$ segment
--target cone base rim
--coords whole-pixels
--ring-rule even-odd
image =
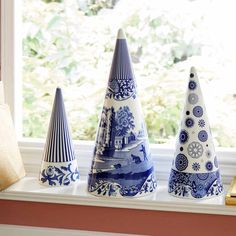
[[[149,197],[155,194],[157,190],[157,187],[156,187],[153,192],[149,192],[138,195],[132,196],[126,196],[118,195],[112,196],[114,195],[109,196],[105,195],[105,196],[94,193],[96,192],[89,191],[87,188],[87,193],[88,193],[96,197],[103,198],[111,199],[109,198],[118,199],[124,199],[122,198],[129,199],[133,199],[142,198]]]
[[[218,197],[222,197],[223,194],[224,196],[224,188],[223,191],[217,195],[205,196],[201,198],[196,198],[189,196],[179,196],[172,193],[174,192],[169,192],[168,190],[168,194],[173,197],[180,199],[186,199],[191,201],[192,200],[197,201],[213,199]]]

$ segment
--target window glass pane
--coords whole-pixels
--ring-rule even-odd
[[[229,147],[236,146],[236,86],[234,68],[236,68],[236,34],[232,33],[236,19],[234,1],[228,1],[226,5],[224,1],[200,0],[182,0],[177,1],[163,0],[69,0],[23,0],[23,79],[24,113],[23,135],[27,137],[45,137],[47,129],[53,97],[56,86],[62,86],[64,94],[66,108],[74,139],[94,140],[95,135],[110,68],[117,30],[121,27],[125,30],[133,63],[134,70],[151,142],[156,143],[174,143],[179,124],[184,101],[189,69],[192,65],[197,68],[216,145]]]

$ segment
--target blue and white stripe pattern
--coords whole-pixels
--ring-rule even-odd
[[[50,122],[47,138],[45,149],[44,157],[44,161],[49,162],[67,162],[75,159],[75,156],[72,144],[70,133],[68,126],[62,94],[61,89],[57,88],[55,97],[54,102],[53,109],[51,117]]]
[[[79,173],[77,165],[77,161],[74,153],[73,146],[69,130],[65,110],[61,89],[57,87],[50,123],[44,153],[39,179],[41,184],[52,186],[66,186],[70,185],[75,182],[79,179]]]
[[[122,79],[124,80],[133,78],[133,76],[134,76],[131,68],[132,68],[129,55],[128,50],[126,39],[117,39],[115,50],[113,58],[112,65],[110,73],[109,79],[112,80],[115,78],[118,79]]]
[[[125,100],[131,97],[135,98],[136,94],[136,88],[134,74],[133,74],[131,62],[128,49],[127,43],[125,38],[117,38],[112,64],[109,77],[107,93],[106,92],[106,97],[108,98],[112,98],[116,100]]]

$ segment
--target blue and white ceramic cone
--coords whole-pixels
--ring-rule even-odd
[[[43,159],[39,179],[40,183],[51,186],[67,186],[72,184],[79,179],[79,174],[77,165],[77,161],[75,158],[74,150],[69,130],[61,89],[57,88],[54,100],[53,108],[51,116],[50,123],[48,131],[46,143],[44,149]]]
[[[154,192],[156,185],[156,181],[154,175],[154,170],[151,158],[147,134],[139,100],[136,91],[136,86],[134,76],[132,71],[130,58],[125,37],[123,31],[119,30],[112,64],[103,108],[97,133],[93,159],[88,181],[88,190],[91,194],[99,196],[116,197],[139,197]]]
[[[187,92],[186,102],[183,114],[181,126],[177,140],[176,146],[175,157],[173,161],[169,181],[169,194],[179,197],[196,199],[197,198],[207,198],[217,196],[223,192],[223,188],[220,174],[216,155],[213,142],[209,124],[202,94],[200,86],[195,69],[191,68]]]

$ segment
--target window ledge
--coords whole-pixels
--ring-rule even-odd
[[[172,212],[201,213],[221,215],[227,215],[236,216],[236,208],[233,206],[225,206],[224,195],[215,198],[204,200],[198,200],[180,199],[169,195],[167,189],[167,182],[174,152],[173,148],[160,145],[151,145],[152,158],[156,170],[156,174],[158,181],[157,191],[153,194],[147,197],[131,199],[120,199],[96,197],[88,193],[86,189],[87,185],[86,177],[90,168],[93,146],[93,142],[75,142],[75,150],[78,160],[81,179],[78,183],[72,187],[47,187],[40,185],[37,179],[39,173],[43,150],[44,142],[41,140],[35,141],[25,140],[18,142],[26,170],[27,176],[4,191],[0,193],[0,199],[22,201],[26,201],[52,203],[76,205],[134,209]],[[218,149],[217,154],[225,191],[227,191],[228,186],[236,172],[236,149]]]
[[[224,195],[206,200],[196,200],[180,199],[169,195],[167,191],[167,183],[164,181],[159,181],[157,191],[153,194],[146,197],[131,199],[120,199],[96,197],[89,194],[86,189],[87,185],[86,179],[82,178],[78,183],[73,186],[67,187],[47,187],[40,185],[36,177],[27,176],[4,191],[0,193],[0,199],[11,200],[41,202],[76,205],[94,206],[118,208],[135,209],[148,210],[180,212],[212,214],[223,215],[227,215],[236,216],[236,208],[231,206],[225,206],[224,199]],[[225,190],[228,188],[225,185]]]

